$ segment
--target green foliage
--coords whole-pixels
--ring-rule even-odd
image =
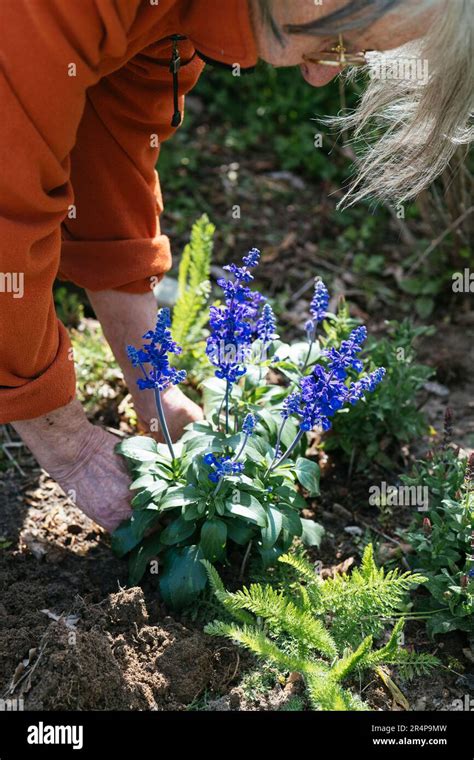
[[[125,387],[122,373],[116,362],[112,352],[108,344],[105,340],[99,324],[91,320],[87,320],[82,323],[80,330],[72,330],[70,334],[74,354],[78,396],[87,413],[95,414],[112,399],[117,398],[121,391],[125,395]]]
[[[418,409],[416,396],[433,372],[431,368],[416,362],[415,342],[419,337],[431,333],[431,327],[414,327],[408,319],[400,323],[393,321],[388,324],[388,335],[380,340],[370,338],[361,353],[367,373],[379,366],[385,367],[386,375],[375,391],[367,395],[360,403],[343,409],[334,416],[332,430],[323,437],[323,446],[328,451],[339,450],[361,470],[368,470],[375,465],[392,469],[401,445],[421,436],[428,429],[424,413]],[[346,303],[342,299],[335,314],[329,314],[323,324],[323,332],[314,344],[308,358],[308,343],[298,342],[291,345],[276,340],[269,362],[272,368],[284,375],[290,384],[297,384],[304,371],[308,372],[315,363],[321,361],[323,349],[338,347],[357,325],[357,321],[351,317]],[[258,403],[264,402],[267,411],[281,408],[281,403],[288,389],[280,386],[269,386],[258,389]],[[306,359],[308,367],[304,370]]]
[[[270,444],[268,430],[261,422],[245,449],[247,458],[244,474],[225,477],[218,487],[209,478],[210,468],[203,461],[203,454],[211,452],[218,456],[235,453],[243,444],[244,434],[228,435],[218,430],[207,420],[189,426],[180,442],[175,445],[176,460],[171,461],[167,447],[149,438],[138,436],[127,439],[118,445],[117,450],[126,460],[132,479],[131,489],[137,492],[132,500],[133,516],[116,530],[112,539],[113,550],[120,556],[130,553],[129,564],[131,582],[138,583],[153,559],[160,556],[164,569],[160,571],[158,581],[163,598],[170,606],[182,608],[191,602],[206,584],[206,577],[199,559],[205,558],[213,563],[224,561],[232,547],[238,548],[253,547],[264,566],[272,564],[283,552],[287,551],[296,536],[308,545],[319,545],[323,532],[321,526],[300,517],[300,510],[307,506],[297,487],[298,474],[317,492],[319,472],[315,463],[308,463],[300,456],[297,469],[289,460],[269,473],[275,450]],[[155,531],[151,537],[144,538],[151,530]]]
[[[317,119],[329,113],[337,113],[341,107],[341,95],[338,82],[333,82],[324,88],[316,89],[309,87],[298,71],[287,69],[277,69],[261,62],[251,76],[236,77],[230,72],[219,69],[209,69],[201,79],[195,93],[206,102],[206,111],[215,121],[215,129],[221,128],[226,146],[230,147],[237,153],[242,152],[247,155],[251,149],[264,148],[271,144],[278,157],[278,164],[281,169],[316,175],[320,179],[330,179],[348,172],[347,162],[343,160],[339,164],[329,152],[334,140]],[[357,94],[355,86],[349,86],[347,90],[348,106],[355,104]],[[324,135],[323,148],[315,149],[315,133]]]
[[[65,285],[61,285],[54,288],[54,298],[57,316],[65,326],[77,328],[84,318],[84,306],[81,298],[79,294],[70,290]]]
[[[425,461],[419,462],[412,475],[402,479],[405,483],[429,488],[429,509],[415,515],[406,538],[413,548],[412,565],[424,573],[428,579],[426,586],[429,596],[423,595],[418,600],[419,609],[430,614],[427,621],[428,630],[432,634],[439,634],[458,629],[474,633],[474,565],[472,548],[474,537],[474,486],[473,481],[474,459],[467,467],[465,459],[459,458],[458,453],[444,444]]]
[[[348,679],[384,664],[396,666],[404,678],[422,674],[439,663],[436,658],[428,654],[418,655],[403,649],[400,643],[404,622],[403,618],[398,620],[387,642],[379,648],[374,648],[374,638],[380,638],[385,631],[390,617],[396,617],[404,604],[407,591],[425,580],[421,575],[393,571],[386,574],[374,562],[372,545],[364,551],[361,567],[351,574],[325,580],[316,575],[313,566],[301,555],[288,554],[279,558],[296,572],[297,581],[275,588],[269,585],[255,584],[234,593],[226,592],[210,563],[203,561],[214,593],[230,617],[236,619],[237,623],[217,620],[206,626],[206,633],[226,637],[250,650],[266,663],[271,663],[284,672],[299,672],[304,678],[310,703],[315,710],[366,710],[368,706],[343,683]]]
[[[389,335],[380,340],[369,338],[367,346],[362,353],[369,371],[378,366],[385,366],[386,376],[373,394],[368,395],[364,401],[335,417],[333,429],[324,442],[325,450],[339,449],[356,464],[358,469],[366,470],[375,464],[392,470],[401,444],[407,443],[423,435],[428,426],[424,415],[417,405],[416,395],[434,372],[431,368],[416,362],[415,342],[420,337],[431,333],[431,328],[415,326],[407,319],[400,323],[393,321],[388,323]],[[325,324],[326,336],[320,340],[324,348],[337,345],[342,333],[349,333],[347,308],[343,305],[336,316]]]
[[[209,375],[209,364],[206,359],[205,350],[206,325],[208,320],[207,304],[211,290],[210,273],[215,227],[204,214],[193,225],[189,244],[185,245],[179,268],[178,287],[179,285],[178,298],[173,310],[172,331],[174,338],[183,350],[181,354],[175,357],[174,365],[188,372],[188,377],[196,383],[203,379],[206,367]]]

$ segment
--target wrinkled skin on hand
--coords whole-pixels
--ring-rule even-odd
[[[42,466],[80,509],[100,526],[111,532],[131,514],[130,501],[131,497],[129,475],[122,458],[113,451],[120,439],[88,421],[79,402],[75,400],[68,405],[36,419],[11,423]],[[165,413],[170,423],[170,431],[174,441],[181,434],[183,426],[202,417],[202,411],[177,388],[171,388],[164,394],[163,401]],[[150,397],[149,420],[156,416],[152,392],[145,394]]]
[[[58,465],[49,468],[49,474],[55,479],[65,492],[84,513],[107,531],[113,532],[122,521],[131,515],[130,500],[130,478],[122,458],[115,453],[114,449],[120,439],[99,427],[91,425],[85,446],[76,464],[71,467]]]
[[[122,458],[113,451],[120,439],[89,422],[79,402],[75,400],[68,405],[35,419],[13,422],[12,424],[43,468],[54,478],[80,509],[103,528],[111,532],[131,514],[130,501],[132,495],[129,489],[130,479]],[[133,398],[135,407],[143,432],[151,435],[162,443],[163,439],[158,423],[153,391],[140,392],[135,381],[141,374],[132,367],[127,355],[126,346],[145,333],[155,323],[157,306],[153,293],[131,294],[118,291],[88,292],[89,298],[122,371]],[[171,387],[163,393],[163,406],[172,439],[177,440],[188,423],[202,418],[202,411],[176,387]]]

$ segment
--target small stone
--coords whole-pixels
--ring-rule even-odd
[[[353,536],[361,536],[363,535],[363,531],[360,527],[356,526],[348,526],[344,528],[345,532]]]

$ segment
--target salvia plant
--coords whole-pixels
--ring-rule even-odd
[[[448,411],[446,418],[444,439],[440,447],[431,452],[425,461],[419,462],[411,476],[402,478],[405,483],[429,488],[429,507],[427,511],[416,513],[406,537],[414,550],[410,556],[412,566],[427,576],[426,590],[428,594],[419,595],[416,600],[417,608],[427,616],[427,629],[432,634],[439,634],[458,629],[474,634],[474,454],[469,460],[459,457],[459,452],[449,446],[451,417]]]
[[[399,459],[401,446],[422,436],[428,428],[427,420],[421,408],[419,395],[427,381],[434,373],[432,368],[416,361],[416,340],[433,332],[431,327],[414,327],[408,319],[400,323],[394,321],[388,322],[388,335],[380,340],[370,339],[363,350],[362,357],[369,372],[381,364],[386,370],[385,380],[377,392],[365,402],[352,409],[349,414],[338,415],[329,436],[324,441],[324,447],[327,451],[340,450],[356,469],[368,471],[376,467],[392,470]],[[335,318],[325,321],[325,330],[320,342],[326,348],[338,344],[341,338],[352,328],[353,322],[349,316],[346,304],[342,302]]]
[[[310,706],[316,710],[370,710],[353,688],[355,678],[384,666],[396,667],[402,679],[424,674],[440,662],[432,655],[416,653],[402,647],[404,619],[399,610],[405,609],[408,590],[427,580],[421,575],[393,570],[386,573],[375,565],[372,544],[365,549],[360,568],[350,573],[323,580],[315,571],[314,566],[301,554],[285,554],[278,559],[296,572],[296,581],[276,588],[272,585],[254,584],[233,593],[227,592],[214,566],[204,560],[210,582],[216,596],[227,614],[227,620],[217,620],[207,625],[205,631],[211,635],[223,636],[248,649],[266,662],[271,662],[284,673],[299,673],[303,677]],[[391,623],[392,629],[386,642],[377,648],[374,644],[388,631]]]
[[[329,296],[323,282],[317,281],[306,328],[307,340],[295,348],[279,342],[274,312],[262,294],[252,289],[253,271],[259,262],[260,252],[253,248],[240,263],[225,267],[230,277],[217,280],[223,292],[222,304],[211,306],[206,352],[216,375],[203,384],[205,421],[189,425],[178,444],[171,441],[163,412],[162,395],[170,385],[184,382],[186,372],[175,367],[172,360],[181,351],[170,333],[171,317],[167,308],[159,312],[155,329],[145,333],[143,346],[127,348],[132,365],[140,370],[139,388],[155,395],[158,418],[166,445],[147,437],[135,436],[117,446],[132,473],[133,515],[114,533],[113,546],[119,555],[130,555],[130,579],[137,584],[153,558],[159,557],[158,579],[163,599],[172,606],[184,606],[207,585],[207,576],[201,561],[225,562],[231,548],[241,548],[245,558],[256,552],[265,566],[274,563],[298,537],[306,545],[319,545],[323,530],[316,522],[301,517],[300,512],[307,505],[301,489],[311,498],[319,493],[319,470],[317,464],[304,456],[306,433],[316,427],[328,430],[335,415],[346,406],[356,404],[377,386],[385,371],[380,367],[365,375],[359,355],[367,335],[364,327],[355,328],[338,346],[321,351],[316,332],[327,311]],[[270,367],[285,371],[287,384],[273,386],[265,381]]]

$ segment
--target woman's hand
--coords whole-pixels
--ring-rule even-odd
[[[108,531],[112,531],[131,514],[129,485],[130,479],[122,460],[114,451],[119,439],[101,428],[93,425],[88,421],[79,402],[75,400],[69,404],[42,417],[12,423],[41,466],[54,478],[73,502],[93,520]]]

